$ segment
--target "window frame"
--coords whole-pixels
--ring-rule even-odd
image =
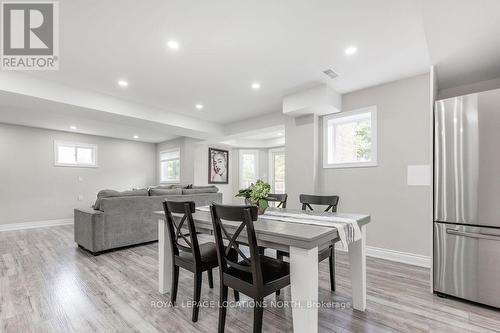
[[[276,189],[274,187],[275,179],[275,175],[274,170],[275,172],[274,163],[274,158],[275,154],[279,154],[282,153],[285,157],[285,162],[286,160],[286,152],[285,147],[281,147],[277,148],[273,148],[269,149],[269,158],[268,156],[269,164],[269,182],[271,186],[271,193],[276,193]],[[286,192],[286,180],[285,178],[284,182],[285,194]],[[286,169],[286,161],[285,163],[285,171]]]
[[[54,166],[61,167],[70,167],[93,168],[98,168],[98,148],[97,144],[92,144],[86,143],[65,141],[59,140],[54,140]],[[76,160],[75,163],[64,163],[58,162],[59,158],[59,153],[57,148],[61,146],[65,146],[75,148],[73,149],[83,148],[92,149],[92,157],[93,163],[89,164],[83,163],[78,163]]]
[[[179,147],[175,147],[177,148],[173,148],[162,150],[160,151],[158,155],[159,173],[160,184],[179,184],[180,182],[182,170],[181,169],[181,148]],[[165,153],[174,153],[172,152],[177,152],[178,154],[179,166],[179,175],[178,179],[174,180],[163,180],[162,177],[162,162],[167,161],[176,160],[174,159],[168,159],[162,160],[161,156]]]
[[[378,165],[378,158],[377,139],[378,135],[377,128],[377,106],[375,105],[348,111],[331,114],[323,117],[323,168],[347,168],[370,167],[374,167]],[[371,114],[371,160],[364,162],[335,163],[328,163],[329,144],[328,139],[328,124],[330,120],[340,118],[358,115],[358,114],[369,113]]]
[[[239,156],[238,173],[239,175],[238,184],[241,189],[246,188],[242,183],[243,177],[243,156],[246,152],[248,154],[250,153],[254,155],[255,159],[255,171],[256,178],[254,182],[259,179],[259,151],[255,149],[240,149],[239,152]]]

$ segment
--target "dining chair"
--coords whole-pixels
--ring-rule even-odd
[[[193,273],[194,273],[194,304],[192,312],[192,321],[196,322],[198,318],[202,279],[202,273],[207,271],[208,277],[209,287],[213,289],[213,276],[212,269],[218,266],[217,253],[215,242],[210,242],[199,244],[195,227],[192,215],[195,211],[195,202],[177,202],[165,200],[163,204],[172,251],[172,261],[174,266],[171,290],[171,303],[175,305],[177,295],[179,275],[179,268],[181,267]],[[174,221],[172,214],[184,214],[177,224]],[[187,228],[188,233],[185,232]]]
[[[324,212],[336,212],[339,200],[339,196],[320,196],[314,195],[300,194],[299,200],[302,205],[302,210],[313,209],[312,205],[327,206]],[[331,291],[335,291],[336,288],[335,283],[335,248],[333,244],[328,247],[319,251],[318,256],[318,261],[321,262],[327,258],[329,258],[329,262],[330,282]],[[289,253],[282,251],[277,251],[277,259],[281,259],[285,256],[289,257]],[[276,295],[280,295],[280,291],[276,291]]]
[[[302,210],[307,210],[308,207],[311,211],[313,209],[311,205],[315,205],[328,206],[323,212],[329,212],[327,211],[335,212],[337,211],[337,207],[339,200],[339,196],[333,195],[335,196],[322,196],[314,195],[300,194],[299,200],[302,205]]]
[[[277,194],[269,193],[268,196],[267,201],[270,202],[278,202],[278,205],[275,207],[278,208],[286,208],[287,200],[287,194]]]
[[[254,226],[258,216],[258,210],[256,206],[234,206],[214,204],[210,205],[214,232],[216,242],[220,276],[220,295],[219,312],[218,333],[224,333],[227,306],[228,286],[250,297],[255,301],[254,314],[253,332],[258,333],[262,332],[263,304],[264,297],[290,284],[290,268],[287,262],[269,257],[259,253]],[[231,234],[223,221],[241,222],[232,226],[237,228]],[[246,233],[246,239],[244,243],[237,240],[244,229]],[[249,247],[249,255],[245,254],[240,247],[240,244]]]

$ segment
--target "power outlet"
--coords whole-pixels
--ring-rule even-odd
[[[84,200],[84,196],[82,195],[78,195],[78,201],[83,201]]]

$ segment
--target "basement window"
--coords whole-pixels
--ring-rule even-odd
[[[173,149],[167,150],[160,152],[160,183],[180,183],[180,148],[175,148]]]
[[[97,167],[97,145],[93,144],[83,143],[66,142],[62,141],[54,141],[54,153],[55,159],[54,166],[77,167]]]
[[[372,106],[366,108],[345,112],[328,115],[323,118],[323,168],[330,168],[363,167],[377,165],[377,106]]]
[[[240,188],[248,188],[251,184],[256,182],[259,178],[258,169],[259,162],[258,161],[258,150],[240,150],[239,155],[239,178]]]

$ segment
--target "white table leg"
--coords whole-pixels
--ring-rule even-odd
[[[290,260],[291,298],[293,306],[292,310],[293,320],[293,331],[296,333],[301,332],[314,333],[318,331],[318,308],[315,306],[318,301],[318,248],[308,249],[290,247]]]
[[[158,233],[159,273],[159,292],[163,294],[169,291],[171,286],[173,267],[171,252],[171,248],[169,238],[166,222],[164,219],[159,219],[158,224]]]
[[[362,239],[360,240],[349,244],[348,249],[351,277],[352,293],[352,304],[354,309],[362,311],[365,311],[366,307],[366,236],[366,226],[361,226]]]

